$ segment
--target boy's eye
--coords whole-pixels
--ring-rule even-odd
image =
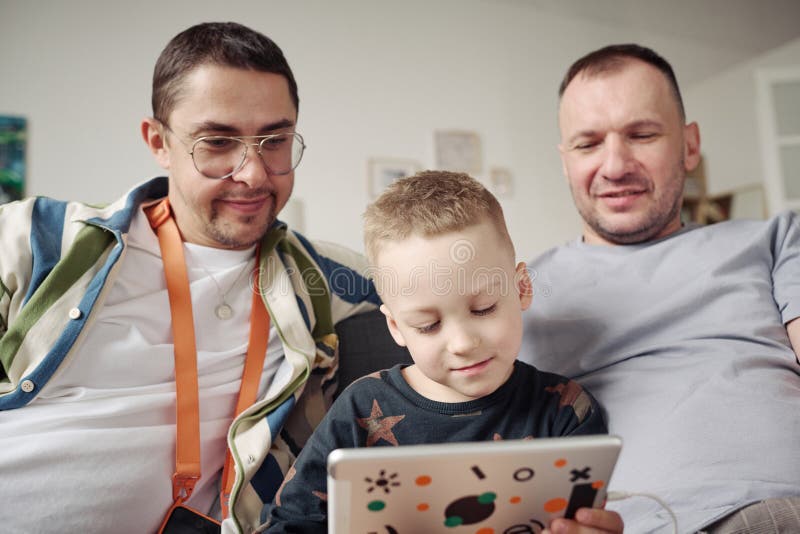
[[[423,326],[415,327],[418,333],[423,334],[429,334],[435,332],[438,328],[441,322],[437,321],[436,322]]]
[[[471,310],[474,315],[482,316],[490,314],[495,311],[497,306],[496,304],[492,304],[491,306],[484,308],[476,310]]]

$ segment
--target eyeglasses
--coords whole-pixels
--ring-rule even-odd
[[[253,145],[270,174],[284,175],[293,171],[300,163],[306,146],[301,135],[294,132],[257,136],[206,136],[195,139],[189,151],[196,169],[205,177],[213,179],[224,179],[237,173],[244,165],[249,147]],[[168,130],[172,131],[168,124],[162,123]]]

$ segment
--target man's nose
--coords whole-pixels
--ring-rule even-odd
[[[270,180],[270,172],[263,159],[260,154],[259,145],[255,143],[248,143],[244,161],[240,169],[232,175],[233,181],[245,182],[251,187],[257,187]]]
[[[612,136],[604,143],[604,157],[600,171],[601,175],[608,180],[615,180],[620,179],[627,175],[631,170],[632,155],[631,148],[624,140],[616,136]]]

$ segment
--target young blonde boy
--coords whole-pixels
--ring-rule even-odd
[[[532,302],[531,282],[524,263],[515,264],[515,255],[498,200],[478,182],[464,174],[440,171],[426,171],[394,182],[365,212],[365,246],[390,332],[397,344],[407,347],[415,363],[398,366],[358,379],[341,394],[292,467],[269,512],[269,532],[327,532],[326,461],[328,453],[339,447],[392,446],[429,443],[500,440],[606,433],[606,427],[595,400],[576,383],[557,375],[542,372],[517,360],[522,334],[522,313]],[[557,532],[622,532],[622,520],[613,511],[581,509],[574,520],[555,520],[551,528]]]

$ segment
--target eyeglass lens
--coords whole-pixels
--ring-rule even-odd
[[[211,136],[197,139],[193,146],[192,155],[195,166],[200,173],[210,178],[225,178],[234,174],[244,165],[247,154],[248,147],[255,144],[236,138],[216,136]],[[290,173],[299,163],[303,153],[304,147],[301,136],[295,133],[285,133],[266,137],[260,140],[259,145],[261,158],[270,172],[278,175]]]

